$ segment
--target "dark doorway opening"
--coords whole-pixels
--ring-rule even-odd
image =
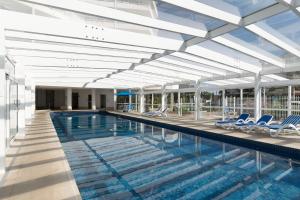
[[[91,109],[92,107],[92,95],[88,95],[88,109]]]
[[[79,109],[79,105],[78,101],[79,97],[78,93],[72,93],[72,109]]]
[[[52,90],[46,90],[46,105],[48,109],[54,109],[54,91]]]
[[[106,109],[106,95],[100,95],[100,108],[102,109]]]

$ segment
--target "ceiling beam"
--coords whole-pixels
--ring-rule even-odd
[[[239,24],[241,20],[241,17],[238,8],[227,3],[222,1],[210,0],[196,0],[198,1],[192,0],[160,0],[162,1],[194,12],[212,17],[230,23],[235,24]]]
[[[5,30],[9,30],[26,32],[46,35],[57,36],[65,38],[73,38],[90,41],[99,42],[104,42],[116,44],[128,45],[142,47],[161,49],[168,50],[177,50],[182,45],[183,41],[181,40],[157,36],[143,34],[127,31],[115,29],[112,29],[100,26],[95,26],[82,23],[74,22],[65,20],[61,20],[52,18],[39,16],[4,10],[0,9],[0,17],[7,20],[2,22]]]
[[[72,60],[93,61],[113,62],[128,63],[137,63],[142,59],[138,58],[131,58],[115,56],[111,56],[93,55],[87,55],[75,53],[61,52],[50,52],[31,50],[20,50],[11,49],[7,50],[8,54],[17,59],[20,58],[42,58],[49,59],[47,58],[58,59]]]
[[[66,0],[62,1],[52,0],[18,0],[20,1],[57,8],[70,11],[99,17],[103,17],[109,19],[120,21],[133,24],[140,25],[146,27],[158,29],[163,30],[200,37],[205,37],[208,32],[204,29],[195,28],[187,26],[169,22],[144,16],[131,13],[115,9],[85,2],[76,0]]]
[[[140,52],[124,51],[101,48],[90,48],[78,46],[63,45],[42,43],[32,42],[14,41],[6,40],[5,46],[9,49],[30,50],[43,51],[56,52],[69,53],[73,53],[89,55],[93,55],[118,56],[130,58],[150,58],[152,54],[150,53]]]
[[[226,35],[219,36],[212,39],[214,41],[231,48],[251,56],[253,57],[264,61],[279,67],[284,68],[285,64],[284,59],[281,58],[270,53],[266,51],[261,48],[255,46],[229,34],[224,34]]]
[[[88,47],[98,47],[112,49],[117,50],[136,51],[140,52],[157,53],[162,53],[165,51],[164,50],[152,48],[140,47],[128,45],[116,44],[99,41],[86,40],[74,38],[69,38],[57,36],[39,34],[35,33],[29,33],[25,32],[15,31],[6,30],[5,32],[5,36],[9,38],[13,38],[10,40],[15,40],[16,38],[30,40],[48,42],[58,43],[61,44],[65,44],[80,45]]]

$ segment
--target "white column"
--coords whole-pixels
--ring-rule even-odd
[[[233,100],[233,112],[235,116],[236,108],[236,97],[234,95]]]
[[[135,107],[137,113],[138,111],[138,96],[136,92],[135,94]]]
[[[171,109],[172,112],[174,109],[174,93],[171,93],[171,98],[170,96],[171,100],[170,104],[172,105],[170,105]]]
[[[96,89],[92,89],[91,93],[91,97],[92,99],[91,98],[92,103],[91,101],[92,105],[92,110],[96,110]]]
[[[26,103],[25,96],[25,81],[24,66],[17,64],[15,74],[16,72],[16,77],[18,84],[18,134],[23,135],[24,135],[25,125],[25,107]]]
[[[292,114],[292,86],[290,86],[292,85],[288,86],[288,102],[287,100],[288,106],[287,104],[288,110],[288,116]]]
[[[67,110],[72,110],[72,88],[67,88],[66,91],[66,102]]]
[[[162,110],[166,108],[167,106],[167,98],[166,87],[164,86],[162,87],[161,96],[161,106]]]
[[[244,113],[243,112],[243,89],[240,89],[240,114]]]
[[[130,88],[129,90],[129,103],[128,107],[129,105],[129,110],[132,110],[132,94],[131,96],[132,92]]]
[[[225,95],[225,89],[223,89],[222,92],[222,120],[225,120],[225,116],[226,118],[225,113],[226,100]]]
[[[5,160],[6,140],[6,92],[5,94],[6,89],[6,85],[5,64],[5,56],[6,52],[4,44],[4,30],[0,23],[0,134],[0,182],[5,172]]]
[[[32,84],[31,87],[31,103],[32,101],[31,106],[31,118],[32,118],[35,112],[36,103],[35,99],[36,101],[36,88],[35,84]]]
[[[29,124],[31,121],[31,119],[32,115],[31,117],[32,103],[33,105],[32,98],[31,85],[31,81],[29,77],[26,77],[25,80],[25,103],[26,101],[25,108],[25,118],[26,124]]]
[[[199,87],[200,87],[200,83],[197,83],[195,94],[195,113],[194,111],[195,120],[199,120],[201,117],[201,101],[202,103],[201,98],[201,91]]]
[[[255,108],[254,109],[254,117],[256,122],[261,116],[261,78],[260,74],[256,74],[255,77],[255,82],[254,95],[255,93],[254,104]]]
[[[140,92],[140,113],[143,113],[145,110],[145,100],[144,91],[141,87]]]
[[[151,97],[151,108],[153,112],[154,109],[154,94],[152,92]]]
[[[179,91],[178,93],[178,101],[177,99],[178,105],[178,115],[181,116],[181,95]]]
[[[118,110],[117,109],[117,89],[114,89],[113,92],[113,99],[114,111]]]

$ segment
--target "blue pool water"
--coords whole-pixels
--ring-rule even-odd
[[[206,199],[249,200],[253,199],[270,200],[300,199],[300,166],[297,162],[287,158],[283,158],[249,149],[174,131],[108,115],[88,113],[52,113],[52,119],[63,147],[74,176],[83,199]]]

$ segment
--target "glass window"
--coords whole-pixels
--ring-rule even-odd
[[[229,33],[229,34],[242,40],[250,44],[258,47],[262,49],[271,53],[276,56],[282,56],[288,53],[284,50],[276,46],[264,39],[249,31],[244,28],[239,28]]]
[[[238,7],[238,8],[242,17],[246,16],[258,11],[275,4],[278,3],[274,0],[221,0],[232,5]]]
[[[300,44],[300,17],[292,11],[287,11],[282,13],[271,17],[263,21],[277,31],[291,40],[298,44]]]
[[[157,1],[156,6],[157,6],[158,14],[158,15],[163,14],[167,14],[190,20],[195,22],[196,23],[201,23],[205,25],[207,29],[208,30],[212,30],[221,26],[225,25],[225,22],[221,20],[215,19],[189,10],[176,6],[166,3],[159,1]],[[185,25],[189,26],[189,25],[183,22],[185,22],[187,21],[182,21],[184,24],[181,25]],[[180,23],[178,20],[177,23]]]

